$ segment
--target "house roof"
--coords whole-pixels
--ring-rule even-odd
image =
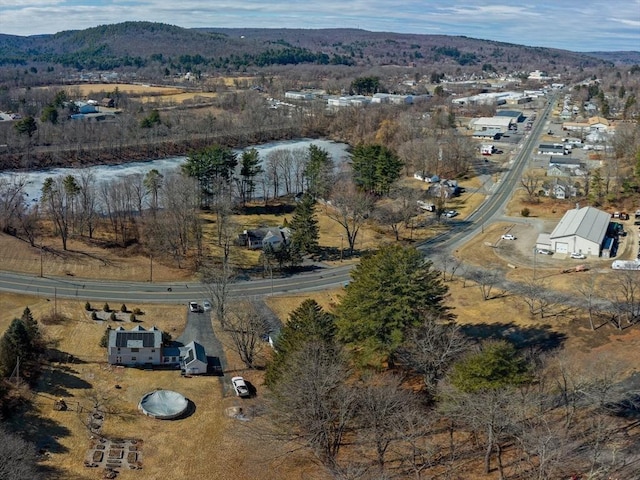
[[[596,116],[588,119],[588,123],[589,125],[602,124],[606,126],[609,126],[609,121],[602,117]]]
[[[207,362],[207,358],[206,353],[204,347],[200,344],[194,341],[180,348],[182,358],[185,365],[189,365],[191,363],[196,359],[206,364]]]
[[[501,116],[508,117],[518,119],[521,115],[522,117],[522,112],[515,110],[503,110],[496,112],[496,116],[498,116],[503,117]]]
[[[155,328],[146,331],[143,327],[138,325],[129,331],[119,328],[110,332],[109,339],[109,347],[130,348],[160,348],[162,343],[162,332]]]
[[[472,120],[472,125],[477,126],[491,126],[508,127],[512,122],[514,118],[508,117],[501,117],[495,116],[493,117],[482,117]]]
[[[575,235],[598,244],[602,243],[608,228],[610,218],[610,214],[592,207],[584,207],[579,209],[568,210],[555,228],[550,235],[551,240]]]

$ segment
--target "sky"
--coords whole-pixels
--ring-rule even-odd
[[[75,0],[0,0],[0,33],[25,36],[39,34],[48,34],[128,21],[147,21],[164,23],[187,28],[208,27],[239,28],[244,27],[267,28],[359,28],[364,30],[403,33],[458,35],[525,45],[558,48],[575,51],[640,51],[640,0],[439,0],[325,0],[321,1],[297,0]]]

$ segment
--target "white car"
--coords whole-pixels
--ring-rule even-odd
[[[246,383],[243,377],[238,376],[231,379],[232,385],[237,396],[242,397],[246,397],[250,396],[250,393]]]
[[[548,249],[546,249],[540,248],[536,250],[536,253],[540,254],[549,255],[553,255],[554,252]]]
[[[208,300],[204,300],[202,303],[203,309],[205,311],[210,311],[212,308],[211,304]]]
[[[451,210],[444,213],[445,217],[450,218],[452,218],[458,215],[458,212],[454,210]]]
[[[199,305],[195,302],[189,302],[189,308],[190,312],[194,312],[195,313],[199,312]]]
[[[514,235],[510,234],[504,234],[500,237],[504,240],[516,240],[516,237]]]
[[[572,254],[571,252],[570,258],[575,259],[586,259],[586,255],[583,254],[578,252],[573,252]]]

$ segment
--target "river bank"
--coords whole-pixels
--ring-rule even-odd
[[[181,139],[145,139],[139,143],[120,144],[117,140],[107,145],[88,145],[84,144],[71,147],[33,145],[14,148],[6,147],[4,152],[0,151],[0,171],[28,171],[61,167],[79,168],[96,165],[114,165],[138,161],[188,155],[192,151],[216,144],[224,145],[230,148],[242,149],[252,145],[281,140],[289,140],[301,137],[300,132],[289,128],[272,128],[268,129],[244,130],[231,133],[203,134]]]

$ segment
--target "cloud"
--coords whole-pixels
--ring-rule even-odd
[[[240,1],[176,0],[0,0],[0,33],[26,35],[49,33],[128,21],[148,21],[166,23],[187,28],[201,27],[256,28],[360,28],[366,30],[426,34],[432,33],[467,36],[527,45],[553,47],[579,51],[600,50],[640,50],[640,0],[562,0],[538,0],[529,3],[485,0],[403,0],[356,0],[311,2],[307,0],[278,1],[250,0]]]

